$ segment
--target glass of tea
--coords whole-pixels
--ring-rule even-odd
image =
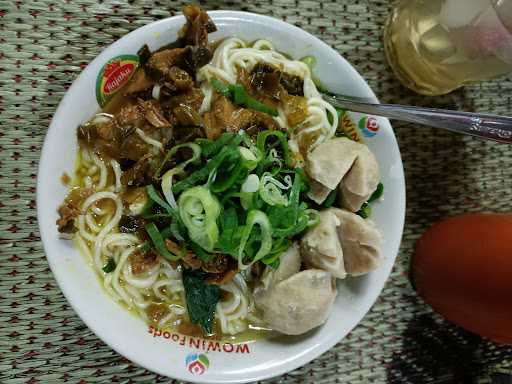
[[[445,94],[467,83],[489,79],[496,76],[512,72],[512,0],[402,0],[392,12],[387,23],[384,34],[384,43],[387,59],[395,74],[404,85],[419,93],[427,95],[438,95]]]

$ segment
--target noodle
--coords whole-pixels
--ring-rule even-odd
[[[120,222],[123,210],[122,202],[119,196],[111,192],[97,192],[86,199],[82,206],[82,209],[85,213],[91,205],[103,199],[112,199],[116,205],[116,209],[114,214],[103,227],[94,240],[94,265],[99,272],[103,266],[103,258],[101,252],[103,238]],[[85,228],[79,228],[80,234],[84,237],[91,235],[85,231]],[[83,215],[78,219],[81,220]]]
[[[148,136],[139,128],[137,128],[136,131],[135,131],[140,138],[147,143],[155,147],[156,149],[161,150],[163,149],[163,147],[162,143]]]
[[[252,310],[252,295],[249,291],[245,281],[240,273],[235,276],[233,281],[222,286],[223,290],[230,292],[229,299],[225,302],[218,302],[216,309],[216,315],[219,321],[223,333],[233,335],[245,331],[248,327],[248,323],[247,318],[250,310]]]

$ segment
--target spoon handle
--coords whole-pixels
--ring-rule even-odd
[[[323,95],[324,99],[336,107],[356,112],[366,113],[398,120],[430,126],[499,142],[506,143],[512,143],[512,117],[489,114],[463,112],[440,109],[388,104],[376,104],[360,102],[346,99],[341,96],[335,96]]]

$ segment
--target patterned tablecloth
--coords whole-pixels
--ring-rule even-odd
[[[44,255],[37,227],[35,193],[36,173],[43,139],[53,113],[66,90],[78,74],[104,47],[135,28],[179,12],[185,2],[135,0],[117,1],[89,0],[0,0],[0,383],[173,382],[131,363],[109,348],[88,329],[71,309],[58,288]],[[436,219],[469,211],[509,211],[511,206],[512,170],[512,147],[396,122],[394,127],[401,148],[407,180],[407,216],[402,246],[395,268],[378,301],[360,324],[348,337],[329,351],[304,367],[272,381],[282,383],[491,383],[512,383],[512,348],[495,345],[445,322],[437,316],[415,295],[407,276],[408,265],[415,241]],[[391,7],[390,0],[288,0],[224,1],[202,1],[204,8],[245,10],[281,18],[319,37],[345,56],[365,77],[382,101],[389,102],[512,114],[512,78],[503,78],[464,88],[444,97],[428,98],[413,94],[397,82],[386,65],[381,39],[383,25]]]

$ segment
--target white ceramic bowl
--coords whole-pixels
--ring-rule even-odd
[[[128,34],[104,50],[77,78],[59,105],[45,139],[38,175],[37,202],[40,231],[49,264],[62,291],[73,308],[92,331],[115,350],[137,364],[163,375],[187,381],[215,383],[249,382],[279,375],[305,364],[329,349],[346,336],[368,311],[380,293],[391,270],[398,251],[403,228],[405,205],[405,193],[403,169],[397,143],[388,120],[383,118],[367,121],[364,116],[352,114],[354,122],[361,125],[359,132],[378,159],[385,191],[384,198],[374,205],[372,218],[384,235],[382,250],[385,262],[378,270],[366,276],[338,282],[339,293],[332,312],[326,324],[314,331],[300,337],[275,340],[264,340],[238,346],[207,341],[149,329],[145,323],[114,302],[103,290],[93,270],[70,242],[59,239],[56,227],[57,209],[68,191],[59,180],[63,172],[73,173],[77,150],[76,127],[91,117],[99,108],[96,98],[96,83],[99,72],[109,59],[123,54],[135,54],[143,44],[148,44],[151,50],[175,40],[177,31],[184,24],[184,17],[177,16],[146,25]],[[236,36],[250,41],[261,38],[272,40],[278,50],[289,54],[296,58],[313,55],[317,58],[316,74],[330,91],[376,99],[368,85],[350,64],[326,44],[299,28],[269,17],[241,12],[215,11],[210,13],[219,30],[211,35],[210,40],[218,40],[228,36]]]

